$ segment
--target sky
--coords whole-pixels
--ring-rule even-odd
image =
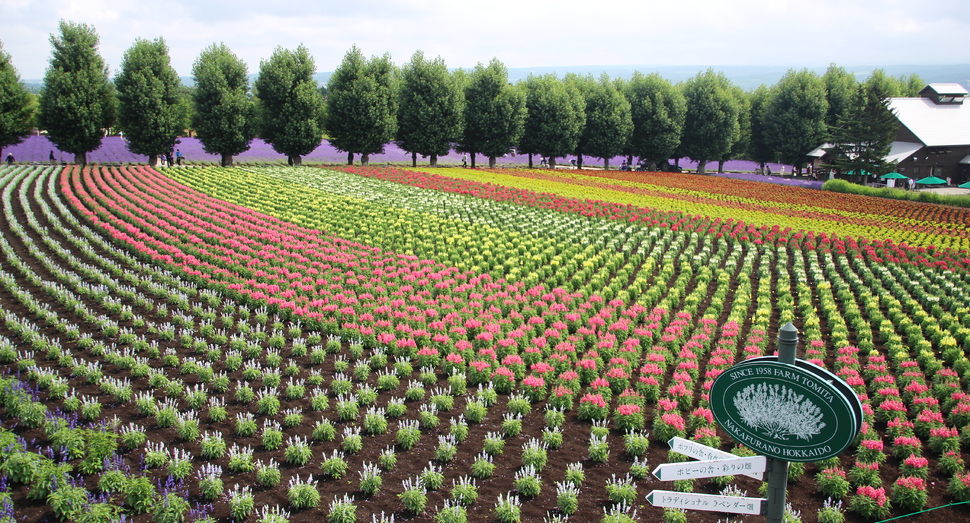
[[[139,38],[151,40],[162,37],[170,49],[172,64],[181,76],[191,76],[192,64],[204,48],[222,41],[256,73],[277,46],[292,49],[303,43],[315,58],[318,72],[334,71],[353,44],[369,56],[389,53],[397,65],[405,64],[417,49],[429,57],[441,56],[449,67],[470,68],[498,57],[508,68],[567,66],[664,65],[769,65],[796,68],[841,65],[965,64],[970,32],[970,11],[952,3],[938,9],[910,0],[595,0],[163,0],[0,0],[0,41],[24,81],[42,79],[51,55],[50,35],[57,33],[60,19],[92,25],[100,36],[100,51],[114,77],[126,50]]]

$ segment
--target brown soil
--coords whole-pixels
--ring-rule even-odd
[[[233,442],[254,447],[254,459],[280,461],[283,478],[280,488],[268,489],[255,486],[255,474],[229,474],[227,457],[213,461],[227,471],[223,477],[227,492],[236,483],[254,485],[257,506],[270,505],[289,506],[285,487],[290,476],[315,474],[323,500],[318,508],[292,513],[290,522],[321,522],[329,512],[329,502],[348,494],[356,499],[358,521],[371,521],[371,515],[394,514],[396,521],[433,522],[435,509],[442,506],[454,479],[467,474],[474,457],[480,452],[486,432],[498,430],[506,399],[502,396],[482,424],[471,424],[468,438],[458,445],[457,459],[444,465],[446,480],[442,489],[428,494],[428,512],[416,515],[406,513],[397,497],[402,490],[402,480],[416,477],[433,458],[439,435],[447,433],[448,419],[463,412],[467,396],[458,397],[451,411],[438,414],[442,422],[437,429],[424,431],[419,445],[410,451],[399,450],[397,467],[383,475],[383,489],[370,499],[359,493],[357,472],[365,462],[376,462],[381,450],[394,443],[396,422],[390,421],[388,434],[364,437],[363,452],[348,456],[349,473],[339,480],[327,479],[320,473],[320,462],[339,446],[345,422],[335,422],[338,435],[334,442],[313,442],[313,459],[304,468],[286,465],[282,449],[270,452],[262,448],[260,435],[242,439],[234,436],[235,414],[254,411],[254,407],[236,402],[231,393],[226,393],[228,421],[212,425],[203,420],[202,430],[221,431],[230,446]],[[580,494],[580,508],[571,521],[599,521],[610,504],[603,487],[611,475],[624,476],[632,463],[623,453],[621,434],[615,429],[610,438],[610,458],[607,464],[595,464],[586,459],[590,423],[579,421],[573,409],[564,426],[564,446],[549,452],[549,464],[542,473],[543,493],[522,503],[522,521],[535,522],[556,510],[555,483],[563,480],[567,463],[583,462],[587,478]],[[544,405],[539,402],[525,419],[523,433],[506,441],[505,452],[495,458],[496,471],[490,479],[479,481],[479,500],[468,510],[469,521],[495,521],[494,502],[498,496],[511,491],[515,472],[521,464],[521,444],[542,434]],[[133,402],[117,405],[94,384],[72,378],[71,383],[79,395],[98,398],[103,404],[102,419],[117,417],[123,425],[132,422],[145,426],[150,441],[161,441],[186,449],[194,455],[196,468],[203,464],[197,442],[180,442],[174,428],[158,429],[153,419],[140,416]],[[788,500],[807,522],[814,522],[823,498],[816,493],[813,464],[808,466],[804,476],[788,488]],[[29,523],[57,520],[46,502],[26,500],[28,486],[18,485],[12,491],[17,520]],[[21,287],[61,316],[102,340],[101,334],[26,280],[5,258],[1,269],[16,276]],[[672,489],[672,485],[650,478],[638,481],[637,520],[646,522],[659,521],[663,511],[648,505],[643,497],[653,489]],[[0,227],[20,258],[40,277],[53,280],[53,276],[10,231],[10,225],[0,216]],[[282,398],[282,409],[297,407],[304,409],[305,419],[300,426],[284,430],[284,441],[294,434],[309,437],[320,414],[310,411],[309,394],[301,400],[289,401]],[[904,519],[907,523],[956,522],[970,520],[969,504]],[[35,450],[47,447],[45,434],[41,428],[25,429],[3,412],[1,425],[23,437]],[[49,326],[41,332],[60,341],[64,350],[80,360],[104,361],[81,349]],[[951,501],[945,494],[947,478],[934,475],[927,507],[941,506]],[[314,370],[322,373],[327,384],[333,372],[333,356],[322,367],[312,365],[307,357],[294,358],[304,379]],[[36,321],[23,304],[6,291],[0,292],[2,310]],[[667,444],[652,440],[648,458],[652,467],[667,461]],[[727,514],[690,512],[688,521],[708,523],[727,520]],[[227,502],[222,498],[213,504],[211,515],[219,522],[230,522]],[[65,270],[71,270],[41,242],[37,232],[28,229],[33,243]],[[122,453],[126,468],[138,472],[143,450]],[[891,458],[883,468],[884,483],[888,485],[898,476],[898,461]],[[740,477],[734,482],[752,496],[758,496],[758,481]],[[163,368],[167,377],[184,379],[186,387],[198,382],[194,374],[180,375],[176,368]],[[180,357],[200,356],[174,342],[160,342],[161,349],[175,348]],[[37,355],[37,363],[69,377],[69,370]],[[380,393],[377,406],[401,394],[409,380],[404,378],[398,391]],[[104,376],[129,377],[129,372],[104,363]],[[200,501],[195,478],[185,481],[192,503]],[[153,390],[144,379],[132,379],[134,393]],[[84,487],[96,494],[98,473],[84,478]],[[716,493],[716,489],[706,480],[699,480],[695,492]],[[40,393],[49,411],[56,412],[63,402],[47,400],[45,391]],[[14,213],[20,223],[26,224],[25,210],[15,201]],[[409,403],[406,418],[418,418],[418,403]],[[108,314],[99,302],[84,302],[98,314]],[[0,335],[19,341],[15,333],[0,324]],[[165,322],[147,310],[134,310],[152,321]],[[53,229],[50,234],[69,250],[73,248]],[[242,379],[242,370],[228,373],[233,384]],[[138,522],[152,521],[146,513],[127,520]],[[148,471],[149,476],[164,482],[164,472]],[[841,458],[846,471],[852,464],[852,455]],[[847,513],[847,522],[862,523],[863,519]],[[225,370],[222,360],[213,364],[215,371]],[[321,415],[336,420],[332,408]],[[764,521],[764,517],[744,517],[744,521]],[[148,335],[147,330],[135,328],[137,335]],[[160,367],[160,358],[152,360],[152,366]],[[289,354],[289,341],[280,354]],[[444,375],[439,375],[439,384],[446,384]],[[375,383],[377,373],[372,373],[369,382]],[[42,216],[35,202],[33,212]],[[262,427],[262,416],[257,416],[257,424]],[[761,286],[775,282],[753,282]],[[281,422],[282,413],[272,417]],[[246,521],[257,521],[254,514]],[[251,385],[258,390],[259,380]],[[205,421],[204,408],[199,417]],[[935,459],[929,468],[935,471]]]

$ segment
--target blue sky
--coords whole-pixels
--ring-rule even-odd
[[[181,76],[190,76],[192,64],[205,46],[223,41],[257,73],[261,59],[269,58],[275,47],[293,48],[302,43],[313,53],[319,71],[332,71],[354,43],[368,55],[390,53],[395,63],[403,65],[418,48],[430,57],[441,56],[450,67],[470,67],[497,57],[509,67],[608,65],[772,65],[796,68],[837,65],[961,64],[969,62],[964,56],[970,33],[970,11],[955,4],[935,8],[917,2],[898,0],[699,0],[684,1],[468,0],[292,0],[165,0],[0,0],[1,40],[23,79],[42,79],[50,57],[49,38],[62,19],[94,25],[101,39],[100,51],[114,75],[124,53],[137,38],[164,38],[170,49],[173,65]]]

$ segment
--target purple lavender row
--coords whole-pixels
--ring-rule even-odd
[[[12,154],[18,163],[46,163],[52,150],[58,162],[73,162],[73,154],[59,151],[44,135],[27,137],[21,144],[5,147],[2,152]],[[147,156],[133,154],[126,147],[122,137],[110,136],[104,138],[100,147],[88,155],[88,162],[107,163],[148,163]],[[724,163],[725,175],[736,178],[815,188],[821,187],[821,183],[805,179],[793,179],[752,174],[759,166],[755,162],[744,160],[732,160]],[[286,156],[274,151],[269,144],[258,138],[253,140],[249,150],[234,157],[236,162],[286,164]],[[181,138],[178,147],[188,162],[219,164],[220,155],[204,153],[201,142],[196,138]],[[325,140],[314,151],[302,158],[304,162],[310,164],[343,164],[346,160],[346,153],[337,150]],[[388,143],[383,154],[370,155],[371,164],[389,163],[410,166],[411,155],[393,143]],[[499,166],[524,166],[529,161],[525,155],[508,155],[497,159]],[[439,163],[457,165],[462,164],[462,155],[453,151],[447,155],[439,157]],[[685,158],[680,160],[680,166],[685,169],[695,169],[698,163]],[[584,163],[589,166],[601,166],[601,160],[586,157]],[[625,158],[617,156],[610,160],[610,165],[618,168]],[[782,172],[783,164],[767,164],[774,173]],[[567,156],[558,164],[567,166],[575,156]],[[487,158],[479,157],[479,164],[487,164]],[[787,166],[786,172],[791,173],[791,166]],[[539,158],[535,156],[534,161],[538,165]]]

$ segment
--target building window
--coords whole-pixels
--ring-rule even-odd
[[[941,166],[934,166],[932,169],[932,176],[941,177],[943,176],[943,167]]]
[[[913,169],[913,173],[914,175],[918,175],[920,172],[920,167],[918,166],[914,166]]]

